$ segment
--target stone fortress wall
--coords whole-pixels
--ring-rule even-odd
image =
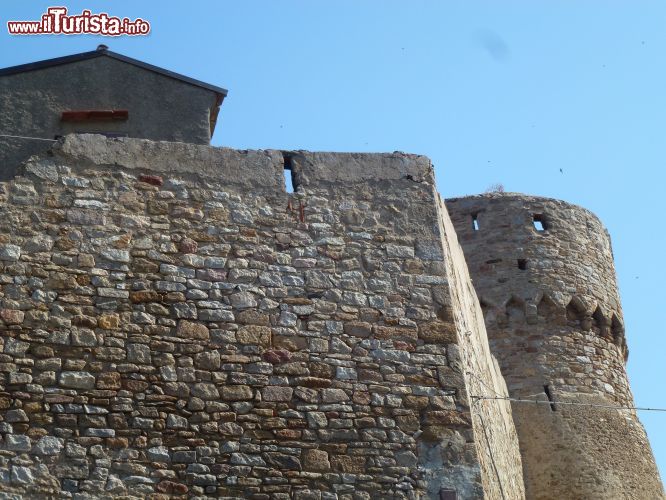
[[[469,270],[485,316],[491,350],[497,358],[512,398],[538,398],[553,403],[537,405],[514,402],[513,417],[518,432],[524,468],[527,497],[536,499],[559,498],[663,498],[663,490],[645,432],[634,411],[567,405],[560,403],[577,402],[616,406],[634,406],[625,370],[627,347],[609,237],[599,220],[587,210],[556,200],[506,193],[495,193],[447,200],[449,212],[464,251]]]
[[[453,498],[524,498],[522,466],[508,402],[470,399],[487,387],[505,396],[506,388],[488,347],[483,318],[447,211],[435,190],[432,167],[425,157],[401,154],[375,155],[233,150],[196,145],[84,135],[67,137],[48,152],[31,158],[13,180],[0,184],[0,437],[0,489],[7,495],[57,495],[83,498],[196,496],[273,499]],[[298,193],[285,193],[283,168],[290,167]]]

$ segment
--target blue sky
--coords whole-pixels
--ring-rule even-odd
[[[637,405],[666,408],[666,395],[661,387],[666,378],[666,338],[654,315],[658,311],[666,275],[663,265],[666,232],[660,226],[665,189],[666,71],[666,3],[653,1],[463,2],[425,1],[206,1],[178,2],[117,0],[113,2],[62,2],[75,14],[86,8],[123,17],[141,17],[152,23],[152,33],[146,37],[105,38],[90,36],[13,37],[0,30],[0,67],[90,50],[103,41],[113,50],[229,89],[213,144],[235,147],[355,151],[405,151],[428,155],[435,163],[439,191],[446,197],[484,192],[493,183],[502,183],[507,190],[554,197],[582,205],[596,213],[606,225],[612,237],[630,352],[628,370]],[[666,470],[666,413],[641,413],[662,473]],[[1,19],[38,19],[52,2],[3,2]]]

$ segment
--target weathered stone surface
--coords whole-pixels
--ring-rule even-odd
[[[5,309],[0,309],[0,318],[7,324],[19,324],[23,323],[25,317],[25,313],[19,310]]]
[[[79,389],[92,389],[95,385],[95,376],[91,373],[79,371],[63,371],[60,375],[60,386]]]
[[[111,261],[118,262],[126,263],[130,261],[130,255],[127,250],[113,249],[108,248],[100,252],[101,257]]]
[[[195,254],[198,249],[198,243],[190,238],[183,238],[179,243],[179,249],[182,253],[191,254]]]
[[[21,255],[21,247],[17,245],[9,244],[0,245],[0,260],[5,261],[18,261]]]
[[[221,364],[221,357],[218,351],[213,351],[209,352],[205,352],[197,354],[195,361],[196,366],[201,369],[206,370],[216,370],[220,368]]]
[[[241,326],[236,335],[238,342],[245,344],[250,344],[259,345],[263,347],[269,346],[271,342],[271,329],[267,327],[252,325]]]
[[[236,308],[240,310],[256,307],[257,303],[253,294],[248,292],[241,292],[230,295],[231,304]]]
[[[244,454],[245,453],[231,453],[231,463],[235,465],[261,466],[267,465],[261,456]]]
[[[63,448],[63,439],[50,436],[44,436],[36,442],[33,448],[33,452],[39,455],[59,455]]]
[[[292,397],[293,393],[293,389],[289,387],[281,387],[273,386],[271,387],[267,387],[262,390],[262,399],[265,401],[290,401]]]
[[[84,226],[105,226],[108,220],[104,214],[90,210],[80,209],[72,209],[67,211],[67,220],[72,224]]]
[[[104,329],[115,329],[119,327],[119,317],[116,315],[101,315],[98,319],[98,327]]]
[[[130,300],[134,303],[142,303],[157,302],[161,300],[160,294],[158,292],[151,290],[142,290],[140,291],[136,291],[130,292]],[[146,264],[142,270],[149,272],[158,270],[159,266],[155,265],[154,269]]]
[[[316,449],[310,449],[303,452],[303,465],[306,470],[325,472],[330,470],[331,466],[328,453],[324,451]]]
[[[127,357],[128,361],[141,364],[150,364],[151,358],[150,349],[148,345],[142,344],[131,343],[127,345]]]
[[[443,344],[454,343],[456,342],[456,333],[455,324],[438,321],[436,322],[431,322],[420,325],[418,336],[427,342],[432,343],[439,343]]]
[[[214,384],[208,383],[198,383],[193,385],[192,390],[192,396],[199,397],[204,400],[217,400],[220,396],[219,392]],[[225,393],[224,399],[229,399],[228,394],[230,393]]]
[[[11,482],[18,485],[28,485],[32,484],[35,480],[32,471],[29,467],[21,466],[11,466]]]
[[[148,457],[151,461],[158,462],[169,462],[170,458],[169,449],[163,446],[156,447],[148,448],[147,453]]]
[[[4,342],[4,349],[3,351],[5,354],[19,356],[21,357],[25,355],[26,351],[30,348],[31,344],[28,342],[21,341],[13,338],[7,338]]]
[[[284,349],[271,349],[266,351],[262,355],[264,360],[270,363],[277,364],[289,361],[291,358],[291,353]]]
[[[181,416],[173,414],[170,414],[167,418],[167,428],[178,429],[187,429],[188,425],[187,419]]]
[[[97,338],[94,332],[90,330],[83,329],[79,329],[72,332],[71,337],[72,345],[77,346],[93,346],[97,345]]]
[[[38,162],[29,162],[26,166],[26,172],[34,175],[41,179],[44,179],[53,182],[57,182],[59,178],[57,168],[52,162],[46,161],[40,161]]]
[[[507,392],[485,337],[483,320],[453,228],[434,189],[434,176],[428,159],[400,153],[380,155],[231,150],[96,136],[68,137],[49,154],[31,160],[37,167],[0,186],[4,199],[0,244],[5,250],[0,281],[3,377],[0,479],[29,498],[28,488],[38,483],[40,496],[80,496],[310,498],[412,498],[437,496],[443,484],[455,488],[459,498],[523,498],[522,467],[509,402],[490,400],[475,404],[472,395]],[[581,370],[550,374],[556,403],[567,384],[584,383],[590,391],[618,399],[628,392],[621,371],[600,383],[606,360],[622,360],[609,321],[620,305],[596,294],[604,287],[590,274],[586,282],[566,284],[593,292],[567,315],[565,291],[551,297],[555,305],[534,303],[542,295],[515,290],[515,299],[491,296],[484,305],[487,318],[513,334],[497,340],[519,350],[509,361],[519,363],[544,347],[522,332],[552,324],[563,328],[581,314],[580,325],[599,330],[564,339],[550,329],[556,347]],[[515,220],[498,221],[493,243],[506,253],[496,275],[489,256],[474,270],[499,287],[501,279],[560,272],[545,268],[518,270],[518,253],[534,244],[531,239],[501,247],[501,228]],[[288,196],[282,188],[285,161],[290,165],[299,193]],[[659,498],[631,479],[626,483],[645,498]],[[26,466],[18,475],[35,481],[11,481],[13,468]],[[560,259],[578,250],[562,244]],[[468,225],[472,214],[461,211]]]
[[[23,422],[28,422],[29,420],[27,414],[21,409],[14,409],[6,412],[5,415],[5,420],[10,423]]]
[[[176,331],[176,335],[179,337],[184,338],[195,340],[208,340],[209,336],[209,329],[204,325],[200,323],[190,322],[192,321],[181,320],[178,324]]]
[[[220,389],[222,400],[233,401],[248,400],[253,398],[253,391],[249,386],[245,385],[231,385],[227,386],[224,386]]]
[[[324,403],[330,403],[346,401],[350,399],[348,395],[344,390],[340,389],[322,389],[322,399]]]
[[[366,464],[366,458],[362,456],[346,456],[336,455],[331,461],[332,468],[337,471],[347,473],[361,474],[364,473]]]
[[[24,435],[10,434],[5,435],[5,446],[8,450],[17,451],[29,451],[32,445],[29,437]]]
[[[121,386],[121,378],[119,373],[115,372],[110,372],[106,373],[102,373],[97,376],[96,385],[96,389],[119,389]]]

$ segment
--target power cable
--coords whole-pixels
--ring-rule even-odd
[[[23,136],[13,135],[4,134],[0,134],[0,137],[15,138],[19,139],[36,140],[40,141],[57,142],[57,140],[55,139],[50,139],[34,137]]]
[[[649,411],[666,412],[666,408],[655,408],[632,406],[624,406],[608,405],[567,401],[556,401],[555,404],[560,405],[565,405],[589,407],[604,408],[608,409],[623,410]],[[504,400],[514,402],[537,404],[545,404],[550,405],[554,403],[552,401],[536,400],[516,398],[495,396],[486,396],[470,395],[470,399],[483,400]]]

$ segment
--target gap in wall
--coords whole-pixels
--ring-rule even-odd
[[[291,154],[283,152],[284,169],[283,174],[284,174],[285,188],[286,192],[291,194],[295,192],[294,182],[293,181],[292,158],[293,158]]]
[[[541,232],[546,231],[547,227],[548,228],[546,223],[542,214],[534,214],[533,217],[533,224],[536,231]]]
[[[544,385],[544,391],[547,397],[550,402],[550,405],[551,411],[556,411],[555,403],[549,385]]]

